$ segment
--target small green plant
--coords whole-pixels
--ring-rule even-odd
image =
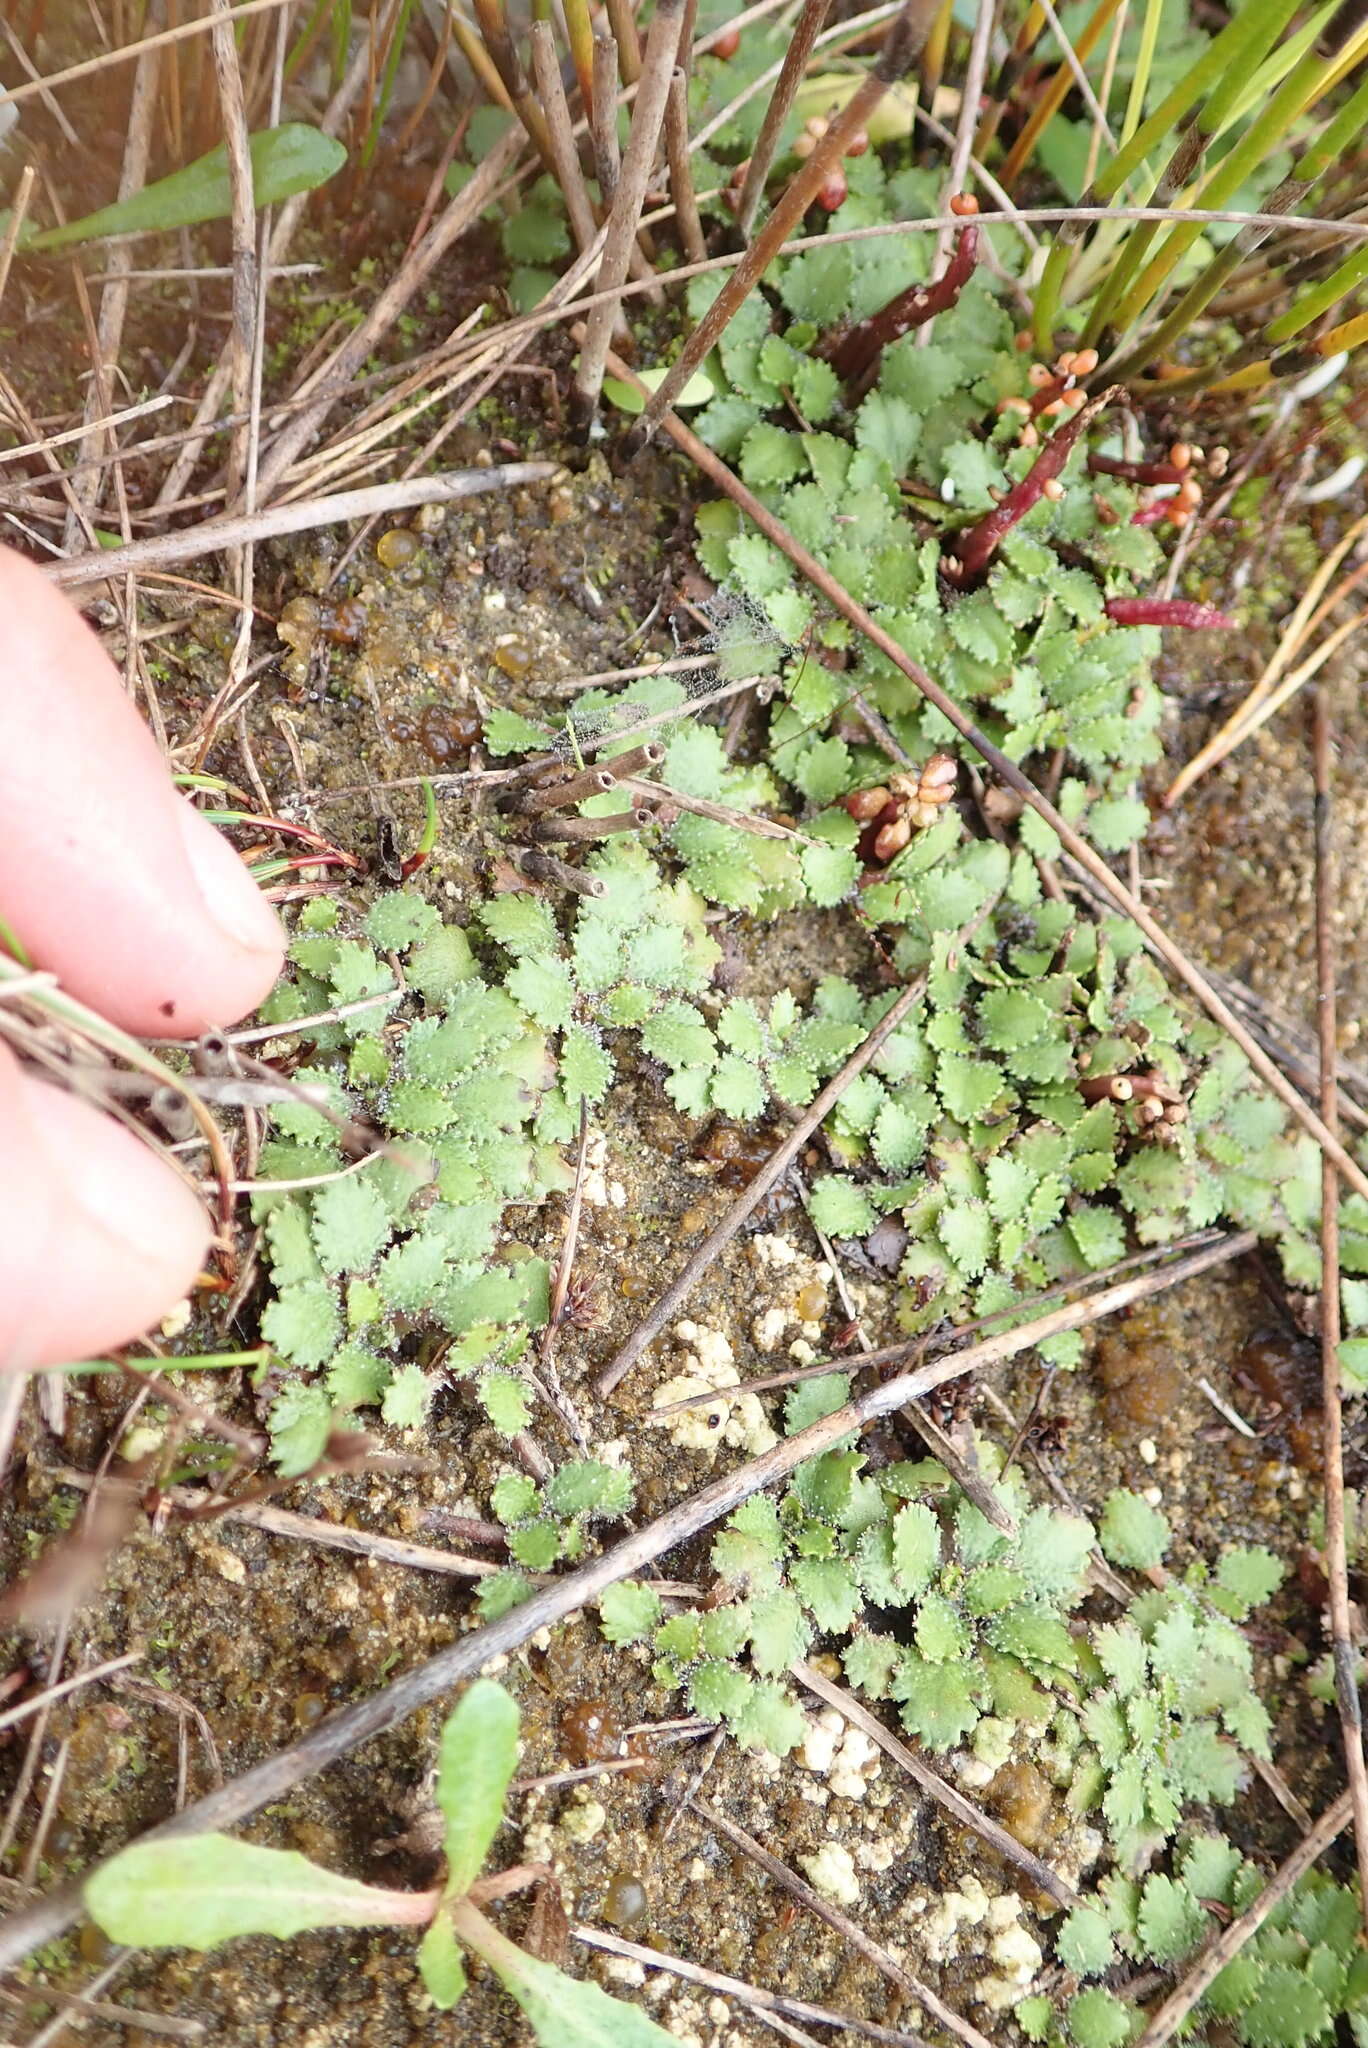
[[[1061,1999],[1036,1995],[1022,2002],[1015,2015],[1028,2039],[1055,2048],[1121,2048],[1139,2032],[1144,2014],[1093,1980],[1123,1959],[1180,1971],[1231,1916],[1245,1910],[1264,1888],[1263,1874],[1221,1835],[1196,1832],[1185,1837],[1170,1874],[1155,1871],[1142,1880],[1111,1876],[1088,1903],[1067,1915],[1056,1936],[1056,1958],[1080,1987]],[[1341,2020],[1359,2040],[1368,2021],[1368,1957],[1362,1948],[1358,1892],[1315,1870],[1304,1876],[1215,1980],[1196,2008],[1195,2019],[1215,2036],[1232,2035],[1247,2048],[1301,2048],[1308,2042],[1334,2038]]]
[[[492,1680],[474,1681],[440,1732],[435,1796],[444,1824],[445,1879],[426,1893],[384,1890],[324,1869],[297,1852],[260,1847],[219,1833],[143,1842],[114,1855],[85,1884],[85,1904],[93,1920],[112,1940],[133,1946],[213,1949],[230,1940],[261,1934],[287,1939],[308,1929],[394,1925],[424,1929],[416,1956],[423,1983],[435,2007],[445,2012],[458,2004],[467,1986],[462,1951],[478,1954],[521,2008],[543,2048],[666,2048],[672,2038],[635,2008],[527,1953],[506,1937],[479,1908],[480,1873],[502,1820],[505,1797],[518,1761],[518,1711],[512,1699]],[[544,1874],[529,1867],[521,1881],[532,1883]]]

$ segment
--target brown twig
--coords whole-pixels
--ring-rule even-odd
[[[615,51],[615,62],[619,68],[622,83],[627,86],[634,85],[641,75],[642,55],[639,34],[631,0],[607,0],[607,10]]]
[[[683,67],[677,65],[671,75],[665,115],[665,140],[671,192],[681,244],[686,260],[691,263],[706,260],[707,255],[692,174],[689,146],[687,77]]]
[[[1212,1941],[1180,1985],[1149,2019],[1133,2048],[1164,2048],[1223,1969],[1237,1955],[1282,1900],[1338,1836],[1352,1816],[1352,1794],[1347,1790],[1326,1812],[1278,1870],[1259,1898]]]
[[[929,1796],[990,1845],[996,1853],[1066,1909],[1078,1904],[1078,1894],[1063,1878],[932,1769],[872,1714],[853,1693],[829,1680],[808,1664],[799,1662],[789,1668],[792,1676],[859,1728],[890,1756]]]
[[[589,1947],[610,1954],[622,1956],[685,1981],[703,1985],[761,2013],[778,2013],[851,2032],[893,2048],[927,2048],[922,2037],[778,1993],[774,1993],[705,1967],[691,1960],[639,1944],[595,1927],[576,1925],[569,1929],[573,1938]]]
[[[1336,1696],[1354,1817],[1355,1843],[1361,1890],[1360,1909],[1368,1929],[1368,1771],[1365,1766],[1355,1650],[1352,1643],[1345,1522],[1340,1335],[1339,1181],[1332,1160],[1322,1157],[1320,1333],[1322,1376],[1325,1559]],[[1317,1005],[1321,1115],[1330,1130],[1338,1132],[1337,1043],[1337,862],[1333,827],[1331,730],[1324,688],[1316,687],[1311,699],[1316,880]]]
[[[576,247],[582,252],[592,244],[598,231],[574,140],[571,118],[563,84],[553,31],[549,21],[533,21],[530,28],[533,72],[546,121],[548,141]]]
[[[798,20],[791,33],[780,71],[755,144],[737,202],[737,228],[742,237],[749,237],[764,193],[765,182],[773,162],[783,130],[812,53],[813,46],[829,12],[830,0],[805,0]]]
[[[1103,859],[945,691],[793,535],[706,445],[671,413],[662,422],[674,441],[787,557],[840,614],[886,656],[947,719],[996,774],[1051,826],[1065,848],[1124,914],[1133,921],[1163,961],[1240,1048],[1257,1074],[1332,1159],[1345,1182],[1368,1199],[1368,1175],[1300,1095],[1223,1001],[1211,983]],[[625,364],[613,363],[613,373],[645,393],[646,389]]]
[[[1138,1301],[1153,1296],[1256,1247],[1257,1234],[1246,1231],[1222,1238],[1163,1269],[1109,1287],[922,1365],[927,1338],[915,1338],[849,1359],[836,1358],[784,1374],[746,1380],[652,1410],[652,1420],[659,1421],[677,1413],[778,1385],[796,1383],[856,1365],[862,1370],[914,1365],[915,1369],[907,1375],[910,1400],[966,1373],[1019,1354],[1062,1332],[1082,1328]]]
[[[424,504],[453,502],[463,498],[549,479],[558,466],[548,461],[499,465],[364,487],[314,499],[269,507],[253,515],[220,517],[191,528],[136,541],[120,549],[96,550],[44,565],[43,573],[61,588],[103,581],[118,574],[195,559],[249,542]]]
[[[595,170],[604,207],[611,208],[616,194],[621,165],[615,90],[618,74],[618,51],[612,37],[596,33],[593,49],[593,109],[590,130],[591,145]]]
[[[124,1653],[98,1665],[83,1669],[66,1679],[0,1713],[0,1731],[10,1728],[38,1712],[45,1710],[58,1699],[86,1686],[100,1681],[138,1661],[146,1653],[140,1649]]]
[[[871,115],[888,90],[912,66],[928,31],[940,0],[906,0],[883,42],[878,59],[778,198],[760,234],[751,243],[706,314],[692,332],[658,389],[649,398],[629,440],[638,448],[652,437],[673,403],[758,282],[798,220],[817,197],[833,165],[838,165],[852,139],[867,127]]]
[[[944,2003],[934,1991],[906,1969],[903,1964],[838,1907],[813,1888],[728,1817],[694,1797],[689,1803],[689,1811],[728,1841],[874,1965],[892,1983],[919,2004],[933,2020],[969,2048],[993,2048],[980,2031]]]
[[[591,415],[597,408],[612,331],[620,314],[620,290],[626,280],[661,132],[672,74],[676,64],[683,18],[684,0],[660,0],[648,30],[628,141],[606,226],[606,235],[595,288],[613,295],[595,307],[588,320],[575,381],[575,400],[583,414]]]
[[[179,1486],[160,1489],[160,1497],[177,1507],[198,1513],[212,1504],[217,1509],[212,1519],[255,1527],[265,1534],[308,1543],[389,1564],[445,1575],[472,1579],[487,1576],[502,1568],[499,1564],[468,1557],[260,1503],[215,1503],[203,1490]],[[56,1482],[84,1492],[91,1490],[92,1476],[73,1468],[60,1468],[51,1475]],[[153,1392],[161,1399],[164,1391],[159,1385]]]

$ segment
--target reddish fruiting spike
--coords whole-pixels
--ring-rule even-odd
[[[1004,499],[974,525],[956,536],[957,571],[952,571],[947,557],[944,572],[961,586],[978,578],[986,569],[1003,538],[1045,494],[1045,485],[1058,477],[1083,431],[1121,388],[1113,386],[1089,402],[1058,428],[1041,449],[1026,476],[1014,485]],[[1022,432],[1021,441],[1037,432],[1030,421]]]
[[[1188,630],[1235,629],[1236,621],[1220,610],[1192,600],[1141,598],[1109,598],[1104,607],[1107,616],[1115,623],[1122,625],[1152,625],[1164,628],[1180,628]]]
[[[979,201],[973,194],[960,193],[951,196],[949,203],[950,211],[958,217],[965,218],[976,216],[979,212]]]
[[[925,286],[911,286],[876,313],[852,326],[828,350],[828,359],[845,385],[854,387],[871,374],[884,348],[955,304],[976,267],[979,229],[972,221],[957,233],[955,250],[942,276]]]
[[[741,35],[739,28],[727,27],[715,35],[710,46],[710,54],[724,61],[728,61],[736,55],[740,45]]]
[[[870,146],[870,138],[865,130],[857,130],[845,147],[845,154],[849,157],[859,157],[866,153]]]
[[[1132,462],[1119,458],[1093,453],[1088,456],[1088,466],[1093,473],[1114,476],[1133,483],[1154,485],[1167,484],[1177,485],[1183,480],[1180,467],[1170,461]]]
[[[829,213],[833,213],[843,205],[848,195],[848,183],[843,170],[838,164],[829,174],[817,193],[817,204]]]

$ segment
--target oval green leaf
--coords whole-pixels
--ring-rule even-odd
[[[50,251],[99,237],[163,231],[230,217],[232,200],[226,148],[221,145],[196,161],[120,201],[70,223],[25,238],[24,245],[30,251]],[[256,134],[249,139],[255,205],[260,208],[321,186],[339,170],[347,157],[344,145],[308,124],[291,123]]]
[[[447,1894],[460,1897],[478,1877],[502,1817],[507,1786],[516,1768],[518,1752],[518,1710],[510,1696],[491,1680],[478,1679],[469,1687],[445,1723],[440,1740],[436,1800],[446,1824]]]
[[[234,1938],[258,1933],[287,1938],[306,1930],[334,1926],[380,1925],[424,1918],[431,1912],[431,1896],[397,1894],[324,1870],[297,1852],[270,1849],[212,1833],[132,1845],[95,1871],[84,1887],[86,1910],[113,1941],[132,1946],[174,1946],[206,1951]]]

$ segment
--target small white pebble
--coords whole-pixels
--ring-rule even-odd
[[[1138,1449],[1141,1460],[1148,1465],[1155,1465],[1158,1454],[1157,1446],[1152,1438],[1146,1437],[1139,1440]]]

